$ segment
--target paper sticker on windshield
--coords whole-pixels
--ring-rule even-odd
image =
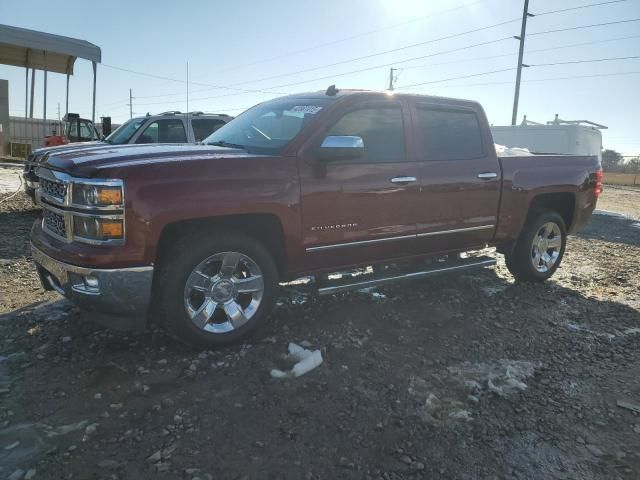
[[[318,106],[306,105],[303,105],[299,106],[295,106],[290,109],[291,112],[300,112],[306,114],[315,114],[319,112],[322,108],[323,107]]]

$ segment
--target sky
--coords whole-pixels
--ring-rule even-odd
[[[325,89],[332,83],[341,88],[386,89],[393,66],[396,91],[479,100],[493,125],[505,125],[511,122],[518,49],[522,9],[523,0],[308,0],[154,1],[67,2],[53,9],[50,1],[1,0],[0,17],[4,24],[84,39],[102,48],[102,64],[97,67],[97,116],[110,116],[115,124],[129,119],[129,88],[133,93],[133,116],[172,110],[187,111],[187,85],[190,92],[188,110],[236,114],[257,103],[286,94]],[[530,0],[525,50],[524,63],[532,66],[523,69],[518,121],[526,114],[528,119],[540,122],[551,121],[556,113],[564,120],[590,120],[609,127],[603,131],[603,145],[629,155],[640,154],[640,57],[640,47],[640,0]],[[90,62],[78,59],[71,82],[70,110],[91,118],[92,71]],[[24,115],[25,77],[23,68],[0,65],[0,78],[9,80],[11,115]],[[57,118],[58,102],[64,111],[65,75],[48,74],[47,116]],[[35,116],[42,116],[43,75],[37,72]],[[574,27],[612,22],[620,23],[583,28]],[[585,8],[573,8],[603,2],[607,4]]]

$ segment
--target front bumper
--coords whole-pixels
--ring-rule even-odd
[[[118,317],[135,317],[140,321],[132,322],[131,329],[136,329],[145,321],[151,299],[151,291],[153,275],[153,266],[143,267],[108,269],[99,269],[76,266],[59,261],[47,255],[32,244],[31,247],[33,259],[36,265],[43,287],[48,290],[54,290],[61,294],[80,307],[100,313],[102,317],[109,316],[113,317],[114,328],[122,328]],[[123,321],[126,329],[127,321]]]

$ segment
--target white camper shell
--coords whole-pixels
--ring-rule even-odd
[[[501,145],[512,148],[525,148],[533,153],[546,154],[558,154],[591,155],[596,156],[601,160],[602,140],[601,130],[608,127],[586,120],[576,120],[568,121],[559,119],[557,114],[555,119],[544,124],[531,121],[524,117],[522,124],[513,126],[492,126],[491,129],[495,143]]]

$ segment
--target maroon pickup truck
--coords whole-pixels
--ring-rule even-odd
[[[37,202],[43,207],[43,218],[35,223],[31,235],[33,256],[44,287],[58,291],[105,322],[134,327],[149,318],[161,318],[174,333],[191,342],[216,346],[243,339],[265,321],[274,304],[279,283],[305,276],[312,277],[320,295],[494,264],[495,258],[462,254],[488,245],[498,247],[516,280],[540,282],[550,277],[561,263],[568,233],[575,232],[589,220],[602,186],[602,170],[596,157],[539,155],[498,158],[484,111],[478,103],[445,98],[360,91],[339,91],[332,87],[326,92],[295,95],[260,103],[215,132],[200,145],[154,145],[108,146],[50,154],[38,170]],[[351,272],[336,280],[332,272]]]

